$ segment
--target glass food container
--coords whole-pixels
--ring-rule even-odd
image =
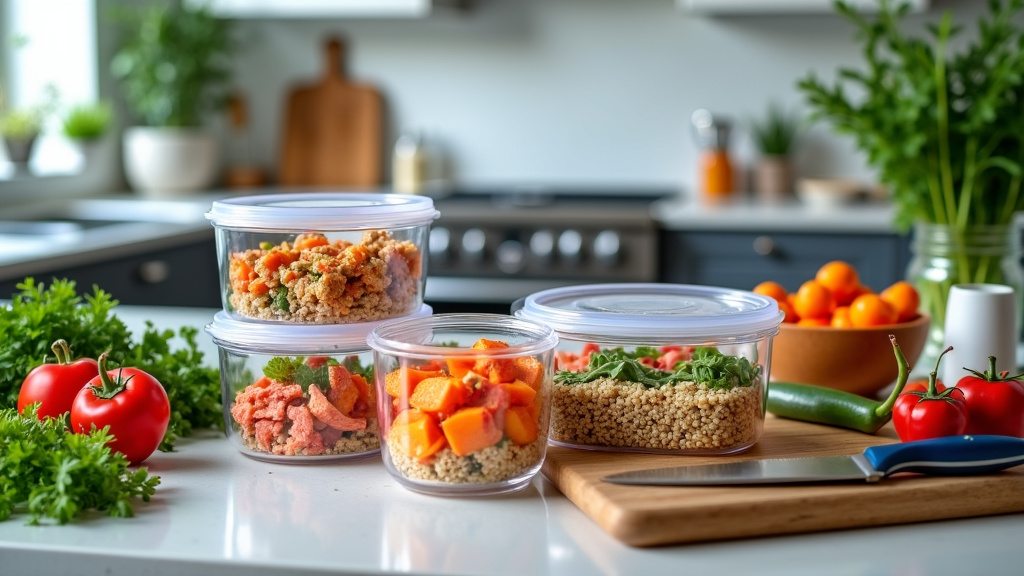
[[[283,325],[238,320],[220,310],[206,329],[218,347],[226,434],[243,454],[261,460],[284,462],[311,462],[362,456],[378,452],[380,443],[374,384],[372,354],[366,343],[367,333],[382,322],[347,325]],[[429,305],[422,305],[412,317],[427,317],[433,312]]]
[[[206,215],[215,228],[223,308],[235,318],[281,323],[332,324],[369,322],[404,316],[416,311],[422,303],[427,268],[426,244],[431,222],[440,215],[429,197],[394,194],[365,194],[320,192],[238,197],[217,201]]]
[[[507,492],[525,488],[542,466],[548,439],[552,358],[557,339],[549,327],[501,314],[442,314],[425,318],[393,321],[375,328],[366,340],[373,350],[382,443],[381,452],[386,469],[400,484],[414,491],[442,495],[480,495]]]
[[[763,429],[772,342],[783,316],[774,300],[751,292],[711,287],[671,284],[604,284],[565,287],[535,293],[513,304],[514,316],[550,325],[558,336],[552,392],[551,442],[557,445],[596,450],[693,454],[725,454],[743,451],[756,443]]]

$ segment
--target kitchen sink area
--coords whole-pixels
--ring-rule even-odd
[[[138,198],[72,198],[55,201],[46,201],[5,208],[0,219],[0,242],[6,247],[0,257],[0,266],[14,264],[28,260],[56,258],[65,253],[81,254],[90,250],[151,240],[192,230],[204,230],[209,228],[204,215],[213,199],[153,200]]]

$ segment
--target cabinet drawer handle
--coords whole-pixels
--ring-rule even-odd
[[[769,236],[757,236],[753,242],[753,249],[756,254],[763,256],[773,256],[776,252],[776,247],[773,239]]]

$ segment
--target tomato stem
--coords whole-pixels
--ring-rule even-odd
[[[57,361],[56,363],[60,365],[66,365],[71,363],[71,352],[68,343],[62,339],[58,339],[50,346],[54,353]]]
[[[896,383],[892,392],[885,402],[877,406],[874,411],[877,417],[888,417],[891,413],[894,405],[900,393],[901,393],[907,382],[909,374],[909,365],[898,344],[894,335],[888,335],[892,344],[898,367],[898,375]]]
[[[952,346],[948,346],[939,356],[936,360],[935,368],[929,375],[927,394],[928,398],[937,396],[937,375],[940,363],[944,355],[954,349]]]
[[[965,367],[964,369],[976,377],[989,382],[1002,382],[1020,380],[1024,377],[1024,373],[1013,376],[1008,376],[1009,371],[996,372],[996,356],[988,356],[989,368],[984,372],[982,372]]]
[[[117,377],[113,379],[110,376],[107,369],[107,364],[108,352],[103,352],[98,359],[99,376],[101,380],[102,386],[89,386],[96,397],[102,399],[111,399],[123,391],[124,391],[128,382],[132,377],[122,380],[120,367],[118,368]]]

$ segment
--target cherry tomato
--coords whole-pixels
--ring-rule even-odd
[[[960,435],[966,433],[968,425],[968,408],[963,392],[955,387],[938,392],[936,377],[939,363],[944,355],[953,348],[949,347],[940,354],[935,371],[930,372],[927,389],[922,392],[917,391],[903,392],[897,397],[893,410],[893,423],[899,437],[904,442],[948,436]]]
[[[1024,438],[1024,384],[1021,380],[1024,374],[1010,377],[1005,374],[997,374],[995,367],[996,361],[995,356],[989,356],[989,369],[983,373],[968,369],[972,375],[965,376],[958,381],[957,388],[961,389],[966,399],[969,415],[968,433],[979,435],[987,434],[1013,436]]]
[[[79,391],[98,375],[99,369],[96,361],[90,358],[83,358],[72,362],[69,344],[60,338],[54,342],[51,347],[56,357],[56,363],[43,364],[32,369],[23,382],[19,392],[17,407],[19,413],[24,414],[25,408],[34,403],[40,403],[36,415],[41,420],[48,417],[56,418],[71,411],[72,404]]]
[[[94,427],[99,428],[108,427],[115,439],[110,443],[110,448],[125,455],[131,464],[137,464],[145,460],[157,449],[165,434],[170,420],[170,406],[168,397],[160,382],[144,371],[134,368],[122,368],[106,370],[107,354],[103,353],[98,360],[99,374],[75,398],[71,409],[70,422],[73,431],[86,434]]]

